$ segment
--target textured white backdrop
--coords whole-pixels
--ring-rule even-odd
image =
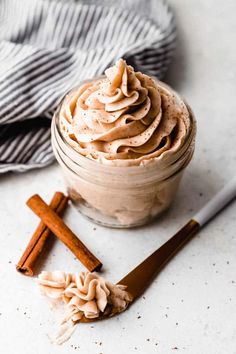
[[[236,237],[235,202],[197,236],[163,271],[146,292],[143,298],[138,301],[125,313],[106,322],[94,324],[93,328],[88,325],[81,325],[68,343],[61,347],[54,347],[47,336],[55,331],[61,314],[50,312],[47,301],[40,296],[33,279],[24,277],[16,273],[14,265],[18,260],[37,222],[37,218],[23,205],[27,197],[36,192],[48,201],[56,189],[63,189],[63,184],[58,166],[54,165],[46,169],[19,175],[8,175],[0,178],[0,217],[1,223],[0,246],[0,354],[52,354],[57,353],[106,354],[131,353],[150,354],[154,353],[167,354],[171,353],[196,354],[236,354],[236,258]],[[166,80],[184,95],[193,108],[198,120],[198,134],[195,158],[187,170],[176,201],[171,210],[158,221],[149,226],[136,230],[120,231],[107,229],[94,225],[70,208],[66,218],[68,223],[104,262],[104,275],[114,281],[119,280],[128,271],[168,238],[231,177],[236,174],[236,156],[235,141],[236,121],[235,117],[236,107],[236,47],[236,4],[235,0],[224,2],[217,0],[169,0],[175,10],[179,32],[179,42],[176,59]],[[42,268],[51,270],[60,268],[69,271],[82,270],[81,266],[65,248],[57,242]]]

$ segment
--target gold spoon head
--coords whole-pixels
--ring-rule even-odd
[[[121,313],[127,309],[133,301],[134,300],[132,296],[130,294],[130,302],[128,302],[126,308],[122,311],[118,311],[118,310],[113,308],[112,306],[108,304],[104,312],[99,314],[99,316],[95,318],[88,318],[84,316],[78,321],[81,323],[86,323],[97,322],[99,321],[108,319],[117,315]]]

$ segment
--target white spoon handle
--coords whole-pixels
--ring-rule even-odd
[[[236,178],[234,178],[224,186],[207,204],[191,219],[193,219],[198,222],[201,227],[213,217],[231,201],[236,197]]]

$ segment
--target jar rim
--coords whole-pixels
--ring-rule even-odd
[[[194,150],[192,150],[185,162],[182,164],[180,168],[176,170],[171,174],[162,178],[158,179],[158,181],[162,183],[163,182],[172,178],[183,172],[191,160]],[[129,183],[122,182],[122,185],[114,185],[113,183],[112,187],[114,189],[121,189],[123,190],[128,188],[129,190],[132,189],[136,189],[138,185],[142,185],[142,187],[144,187],[148,185],[153,183],[153,179],[144,179],[146,180],[141,182],[140,180],[140,184],[138,183],[134,183],[136,184],[131,186]],[[60,165],[61,165],[65,166],[68,171],[75,177],[78,177],[78,174],[65,162],[57,151],[56,153],[56,157]],[[102,183],[100,182],[102,181],[96,181],[96,184],[103,185],[103,186],[108,185],[108,182],[106,181]],[[93,182],[94,184],[94,179]]]

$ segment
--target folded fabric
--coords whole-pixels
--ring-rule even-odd
[[[1,0],[0,9],[0,173],[11,171],[23,171],[33,168],[42,167],[51,163],[54,159],[50,141],[50,121],[55,109],[63,96],[68,90],[83,80],[103,73],[105,69],[118,59],[122,57],[137,70],[162,79],[172,56],[175,44],[175,29],[173,15],[164,0],[86,0],[75,2],[71,1],[65,2],[41,0]]]

